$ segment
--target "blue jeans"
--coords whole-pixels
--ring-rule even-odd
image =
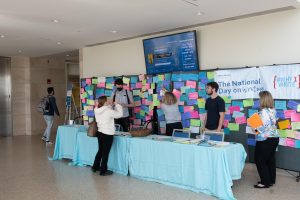
[[[51,131],[51,130],[53,123],[54,116],[46,115],[44,115],[44,118],[46,122],[47,126],[43,135],[46,139],[46,141],[50,141]]]

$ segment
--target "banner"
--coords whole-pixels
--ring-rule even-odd
[[[258,98],[258,93],[263,90],[265,90],[264,85],[261,80],[260,76],[259,69],[254,67],[254,68],[237,69],[229,70],[219,70],[215,71],[215,81],[219,84],[219,88],[218,92],[220,96],[228,96],[232,98],[230,99],[241,99],[254,98]]]
[[[274,99],[300,99],[300,64],[292,64],[290,65],[265,66],[260,68],[259,69],[260,75],[262,82],[262,83],[265,87],[266,90],[270,91],[273,96]]]

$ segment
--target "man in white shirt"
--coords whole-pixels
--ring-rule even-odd
[[[111,99],[112,97],[113,101],[119,104],[123,107],[123,115],[121,118],[117,119],[115,119],[115,124],[120,124],[124,132],[128,132],[130,124],[129,117],[130,119],[130,113],[128,108],[130,108],[134,107],[134,105],[133,96],[131,92],[125,89],[123,89],[123,80],[121,79],[116,79],[115,82],[116,89],[112,94]]]

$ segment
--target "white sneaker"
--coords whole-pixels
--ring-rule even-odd
[[[44,135],[41,139],[45,142],[46,142],[46,137]]]
[[[53,143],[49,141],[46,141],[46,145],[52,145]]]

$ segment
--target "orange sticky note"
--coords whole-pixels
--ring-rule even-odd
[[[254,113],[251,117],[247,119],[247,121],[248,125],[255,129],[263,125],[263,123],[259,115],[257,114],[259,113]]]
[[[282,130],[290,128],[290,121],[288,120],[284,120],[279,122],[278,123],[279,129]]]

